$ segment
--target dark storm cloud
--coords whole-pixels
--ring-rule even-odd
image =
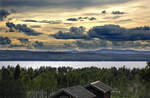
[[[78,17],[79,20],[84,19],[89,19],[89,17]]]
[[[74,27],[70,28],[70,32],[64,32],[60,31],[57,33],[53,35],[51,35],[57,39],[83,39],[90,40],[96,38],[104,40],[115,41],[129,41],[146,40],[150,40],[150,27],[139,27],[130,29],[119,27],[121,26],[115,25],[106,25],[102,26],[97,26],[90,29],[86,34],[82,32],[84,32],[84,30],[81,30],[81,27],[77,28],[78,27]]]
[[[112,14],[116,15],[121,14],[125,14],[125,12],[117,11],[113,11]]]
[[[48,5],[46,4],[48,3],[44,2],[41,3],[39,2],[43,0],[0,0],[0,2],[1,2],[3,7],[7,6],[5,7],[10,6],[41,6]]]
[[[21,45],[12,44],[7,47],[9,48],[21,48],[25,46]]]
[[[25,38],[18,38],[18,40],[22,43],[28,43],[29,41],[29,39]]]
[[[109,46],[110,48],[110,46],[107,42],[106,40],[78,40],[74,43],[78,46],[77,47],[85,49],[91,49],[102,48],[106,47],[105,48]]]
[[[107,40],[94,39],[90,40],[86,40],[80,39],[82,40],[77,40],[75,43],[77,46],[78,47],[82,49],[82,48],[85,49],[93,49],[91,48],[96,49],[101,49],[99,48],[103,49],[102,48],[106,49],[106,48],[121,49],[127,49],[131,48],[129,49],[133,48],[131,49],[135,48],[133,49],[143,48],[143,49],[147,47],[150,47],[150,42],[146,41],[148,43],[144,44],[143,43],[142,45],[143,41],[138,42],[140,41],[111,41],[111,45]]]
[[[88,19],[92,21],[95,20],[97,19],[95,17],[92,17]]]
[[[39,21],[30,19],[28,20],[23,20],[23,22],[34,22],[41,23],[54,24],[61,24],[63,22],[60,20],[56,20],[52,21],[48,20],[43,20]]]
[[[47,20],[43,20],[41,21],[37,21],[38,23],[42,23],[55,24],[61,24],[63,22],[60,20],[51,21]]]
[[[35,48],[39,48],[43,47],[44,43],[43,45],[43,42],[35,41],[33,44],[33,45]]]
[[[78,19],[76,18],[68,18],[67,21],[78,21]]]
[[[31,45],[35,48],[42,48],[44,45],[44,43],[39,41],[29,42],[31,41],[27,38],[18,38],[18,40],[23,44],[20,46],[25,46],[29,48],[31,48],[31,46],[29,45]],[[11,47],[12,47],[12,46],[11,45]],[[15,46],[14,45],[14,47],[15,47]]]
[[[140,27],[132,28],[132,30],[139,30],[150,31],[150,27],[148,26],[143,26],[145,27]]]
[[[84,34],[85,30],[85,28],[81,26],[82,27],[77,28],[79,27],[71,27],[69,31],[70,32],[64,32],[60,31],[57,33],[52,35],[54,38],[59,39],[85,39],[88,37],[86,36],[88,35]]]
[[[123,28],[117,25],[106,25],[104,26],[99,26],[93,27],[93,28],[89,30],[88,35],[91,38],[97,38],[113,41],[129,41],[144,40],[150,40],[150,30],[145,30],[141,28],[145,28],[143,27],[140,28],[142,29],[135,29],[137,28],[129,29]]]
[[[79,17],[77,18],[69,18],[65,20],[70,21],[80,21],[88,20],[92,21],[97,19],[94,17]]]
[[[12,32],[16,31],[15,30],[20,32],[24,32],[24,34],[31,36],[37,36],[41,34],[42,33],[37,32],[32,29],[26,26],[28,25],[24,24],[19,24],[15,25],[14,23],[7,22],[6,25],[10,30]]]
[[[109,4],[116,3],[120,3],[130,1],[128,0],[0,0],[0,1],[4,7],[7,6],[5,7],[10,6],[38,6],[36,7],[44,6],[57,7],[72,8],[80,8],[99,5]]]
[[[106,10],[104,10],[100,13],[105,14],[107,13]]]
[[[7,37],[1,37],[0,35],[0,45],[6,45],[11,43],[11,40]]]
[[[22,20],[25,22],[38,22],[35,20]]]
[[[17,39],[21,42],[19,43],[22,43],[22,46],[25,46],[27,47],[32,43],[28,40],[30,39],[24,38],[19,38]]]
[[[7,10],[1,9],[0,12],[0,21],[1,21],[5,18],[10,14]]]

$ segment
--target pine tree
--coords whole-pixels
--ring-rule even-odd
[[[15,80],[18,80],[20,76],[20,71],[21,73],[20,66],[18,64],[15,68],[14,77]]]

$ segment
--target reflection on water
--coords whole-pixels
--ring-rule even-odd
[[[125,66],[127,68],[131,68],[129,69],[136,68],[144,68],[146,66],[146,62],[142,62],[138,61],[140,62],[134,61],[136,62],[132,61],[134,62],[126,62],[122,61],[124,62],[118,61],[119,62],[106,61],[108,62],[104,61],[105,62],[99,61],[95,62],[94,60],[94,62],[88,61],[0,61],[0,69],[3,66],[8,66],[8,65],[12,66],[16,66],[18,64],[22,67],[29,68],[27,67],[38,68],[42,66],[60,67],[63,66],[77,68],[90,67],[92,66],[100,68],[108,68],[115,67],[117,68]]]

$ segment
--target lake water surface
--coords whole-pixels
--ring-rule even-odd
[[[6,66],[5,67],[9,65],[12,66],[16,66],[18,64],[22,67],[27,68],[31,67],[34,68],[38,68],[42,66],[60,67],[64,66],[69,67],[77,68],[92,67],[92,66],[100,68],[109,68],[114,67],[119,68],[125,66],[125,67],[130,69],[137,68],[144,68],[146,66],[147,62],[141,61],[137,62],[139,61],[133,61],[127,62],[121,61],[115,62],[117,61],[111,62],[113,61],[0,61],[0,68],[2,68],[2,66]]]

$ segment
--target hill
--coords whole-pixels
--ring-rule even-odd
[[[0,50],[0,61],[150,61],[150,52],[141,51],[123,50],[99,50],[95,51],[77,52],[70,52],[72,51],[66,52],[57,52],[39,51],[35,51],[17,50]]]

